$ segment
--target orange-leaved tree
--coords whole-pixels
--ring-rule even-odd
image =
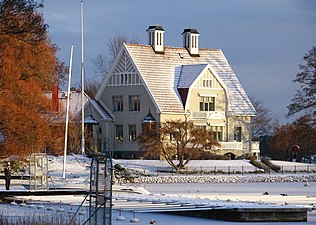
[[[210,130],[195,126],[191,121],[183,120],[169,120],[161,123],[157,129],[151,129],[143,131],[138,138],[139,148],[146,151],[145,156],[154,158],[159,157],[166,160],[174,169],[179,170],[183,169],[188,164],[190,160],[199,158],[199,155],[203,155],[206,149],[211,149],[215,146],[219,146],[218,141],[214,139],[213,132]]]
[[[2,156],[17,155],[26,156],[33,152],[37,152],[42,151],[51,140],[51,130],[49,126],[49,120],[44,115],[51,110],[51,103],[46,97],[45,92],[51,89],[53,84],[63,82],[66,70],[63,64],[59,62],[56,56],[57,46],[51,43],[47,35],[47,26],[44,22],[43,16],[36,10],[43,6],[30,0],[4,0],[0,2],[0,114],[1,132],[6,136],[6,142],[0,146],[0,153]]]

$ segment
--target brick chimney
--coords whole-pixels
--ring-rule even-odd
[[[59,110],[59,106],[58,93],[59,89],[58,91],[59,88],[58,85],[54,84],[53,86],[52,97],[52,112],[58,112]]]

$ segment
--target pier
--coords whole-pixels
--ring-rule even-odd
[[[130,211],[137,213],[161,213],[192,217],[212,219],[228,221],[243,222],[307,222],[307,211],[313,209],[308,207],[290,206],[286,205],[282,206],[273,204],[242,202],[217,200],[197,199],[193,199],[181,197],[161,196],[154,195],[134,194],[117,192],[121,194],[113,194],[113,210]],[[70,195],[80,195],[84,196],[88,194],[87,190],[73,189],[55,189],[53,190],[42,190],[38,191],[24,190],[16,190],[0,191],[0,199],[7,201],[19,200],[26,196],[47,196]]]

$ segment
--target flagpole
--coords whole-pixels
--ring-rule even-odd
[[[84,34],[83,30],[84,26],[83,21],[83,1],[81,1],[81,90],[81,107],[82,105],[81,114],[81,132],[82,136],[81,147],[81,153],[84,154],[85,152],[85,144],[84,125],[84,86]]]
[[[71,79],[72,73],[72,67],[73,49],[73,45],[71,46],[70,55],[69,71],[68,84],[67,97],[66,114],[65,134],[64,152],[63,167],[63,179],[67,178],[66,177],[65,172],[66,174],[66,166],[67,148],[68,132],[69,114],[69,110],[70,92]]]

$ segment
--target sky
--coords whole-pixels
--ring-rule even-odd
[[[107,41],[121,34],[125,35],[130,39],[137,38],[141,44],[148,44],[146,29],[149,25],[160,24],[165,29],[164,44],[168,46],[182,47],[182,31],[186,28],[195,28],[200,32],[199,43],[200,47],[204,48],[221,49],[230,63],[247,94],[263,101],[264,106],[270,109],[273,116],[282,123],[290,122],[283,117],[287,114],[287,108],[299,85],[292,82],[299,70],[299,64],[304,64],[303,57],[316,43],[316,1],[312,0],[193,0],[161,0],[157,1],[143,0],[92,0],[84,0],[84,44],[85,80],[100,80],[95,71],[95,67],[92,60],[100,54],[105,55],[107,51]],[[80,0],[45,0],[42,12],[46,22],[49,26],[49,38],[61,48],[58,54],[59,59],[69,65],[71,44],[74,44],[73,70],[73,79],[71,85],[76,86],[80,85],[81,41],[80,14]]]

